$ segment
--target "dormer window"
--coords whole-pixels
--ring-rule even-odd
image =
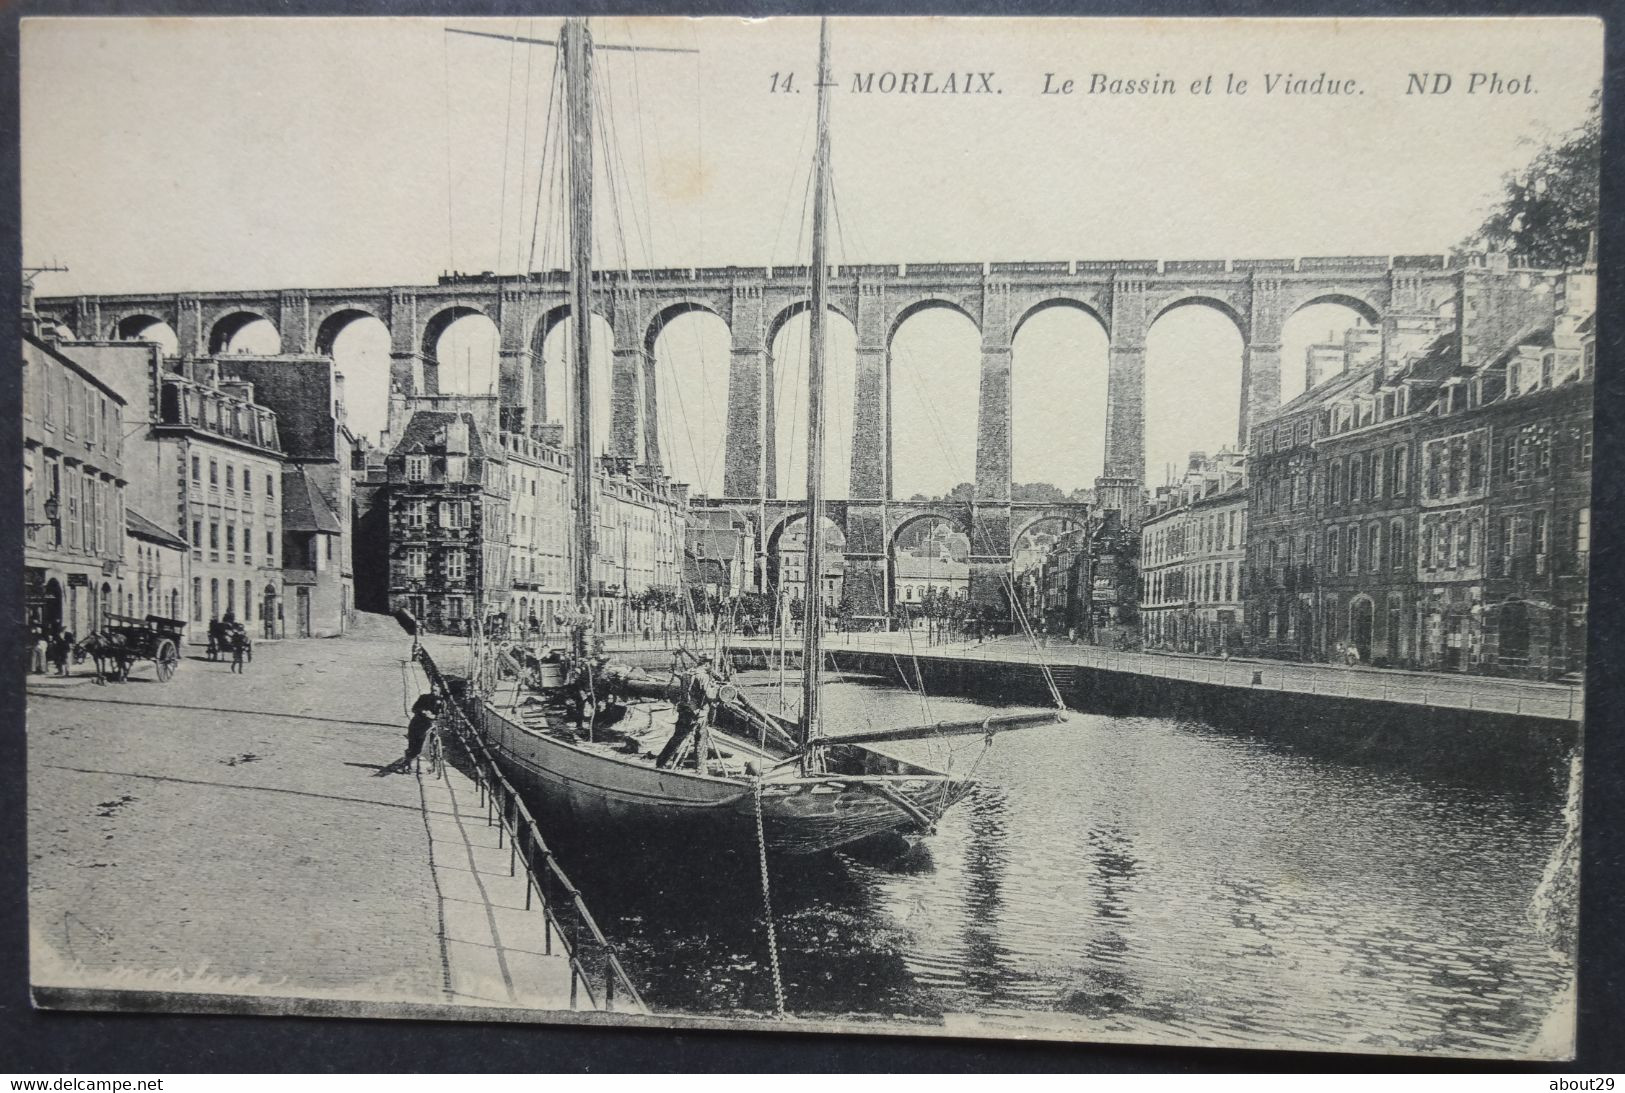
[[[405,459],[405,474],[408,481],[419,482],[423,481],[428,477],[429,463],[428,456],[423,454],[408,454]]]

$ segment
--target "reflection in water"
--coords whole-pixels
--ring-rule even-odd
[[[1571,974],[1568,960],[1551,951],[1528,913],[1543,871],[1562,839],[1566,765],[1488,778],[1478,760],[1458,779],[1313,755],[1194,721],[1073,715],[1065,724],[1002,734],[981,764],[978,789],[943,820],[926,853],[890,867],[840,855],[775,861],[772,891],[789,1006],[794,1013],[930,1018],[953,1012],[1070,1014],[1088,1030],[1222,1044],[1298,1043],[1382,1051],[1515,1051],[1534,1038]],[[652,1007],[666,1010],[765,1013],[773,1006],[755,853],[718,866],[705,847],[644,861],[584,837],[580,846],[558,848]],[[829,686],[824,705],[832,729],[922,720],[918,695],[848,680]],[[895,746],[897,755],[944,764],[944,743],[913,741]],[[983,708],[961,699],[932,700],[931,720],[973,716]]]

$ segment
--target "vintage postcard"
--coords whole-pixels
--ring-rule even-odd
[[[25,19],[22,26],[23,427],[30,964],[37,1005],[1009,1037],[1544,1060],[1573,1056],[1592,455],[1602,22],[1578,19],[614,19]]]

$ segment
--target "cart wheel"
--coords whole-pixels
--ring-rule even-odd
[[[172,641],[165,639],[160,642],[154,657],[156,673],[159,681],[166,682],[170,680],[178,663],[178,653],[176,647]]]

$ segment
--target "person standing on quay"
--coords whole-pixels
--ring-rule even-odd
[[[426,692],[417,699],[412,708],[412,717],[407,728],[407,746],[405,754],[397,763],[399,769],[404,773],[418,757],[421,752],[429,732],[438,718],[442,704],[441,696],[433,692]]]

